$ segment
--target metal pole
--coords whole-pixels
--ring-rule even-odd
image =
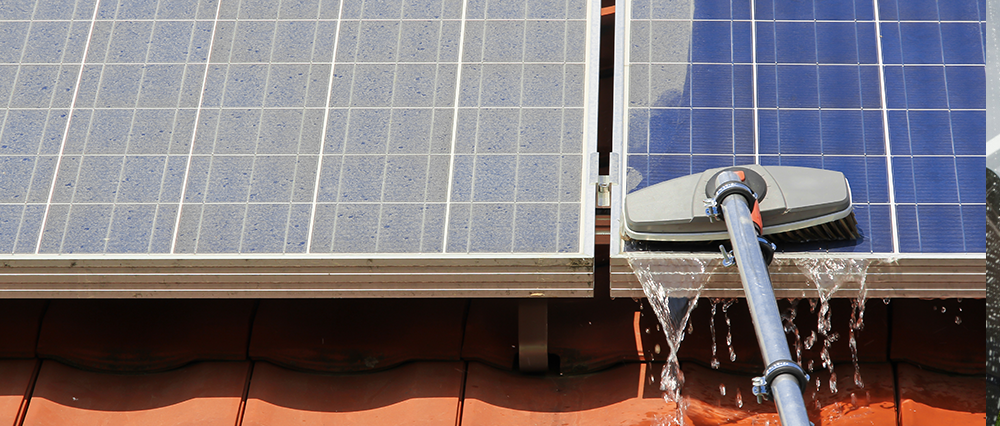
[[[746,200],[742,195],[735,194],[727,197],[722,201],[723,217],[727,227],[733,247],[734,254],[749,306],[752,319],[765,364],[769,365],[776,360],[791,360],[791,357],[769,275],[759,244]],[[790,374],[783,374],[776,377],[769,385],[778,410],[782,425],[789,426],[810,426],[801,389],[797,378]],[[738,177],[733,172],[724,172],[716,182],[739,181]]]

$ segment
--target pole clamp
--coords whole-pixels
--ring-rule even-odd
[[[809,382],[809,375],[796,363],[789,360],[779,360],[773,362],[765,368],[763,376],[755,377],[752,380],[752,392],[757,397],[758,403],[762,403],[764,399],[771,400],[771,392],[770,385],[775,378],[783,374],[792,374],[799,382],[800,389],[804,394]]]
[[[723,220],[721,207],[722,203],[728,196],[737,194],[743,196],[747,203],[748,208],[754,206],[757,201],[756,195],[749,186],[741,182],[735,181],[728,181],[719,186],[712,197],[705,200],[706,214],[711,220]]]

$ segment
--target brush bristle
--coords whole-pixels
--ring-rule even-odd
[[[857,222],[853,211],[849,215],[839,220],[818,225],[812,227],[775,234],[765,235],[774,242],[793,243],[801,243],[815,241],[836,241],[853,240],[861,238],[857,228]]]

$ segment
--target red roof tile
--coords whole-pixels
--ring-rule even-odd
[[[490,425],[494,426],[546,424],[559,425],[568,424],[581,426],[622,424],[633,425],[653,425],[665,416],[672,407],[661,398],[657,383],[646,380],[647,373],[645,364],[629,364],[592,374],[569,376],[529,376],[499,370],[477,363],[470,363],[465,394],[462,422],[462,426]]]
[[[22,413],[26,396],[32,383],[32,377],[38,360],[0,360],[0,424],[7,425],[17,425],[17,421]]]
[[[452,426],[456,424],[465,365],[461,362],[420,362],[407,364],[382,372],[347,375],[329,375],[291,371],[262,362],[255,365],[242,425],[247,426],[271,426],[313,424],[359,425],[433,425]]]
[[[898,384],[900,403],[900,426],[980,425],[986,422],[986,402],[985,377],[981,375],[973,376],[960,376],[931,372],[901,362],[897,368]]]
[[[249,368],[249,362],[209,362],[194,364],[181,369],[163,373],[128,375],[83,371],[52,361],[45,361],[42,365],[23,426],[78,424],[110,426],[125,425],[178,425],[185,424],[233,426],[236,422]]]

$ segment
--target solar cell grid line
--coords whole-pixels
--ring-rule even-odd
[[[195,145],[198,136],[198,132],[202,111],[206,89],[209,77],[209,65],[211,62],[211,56],[214,51],[215,34],[218,27],[219,18],[221,11],[221,1],[218,1],[212,23],[211,38],[208,47],[208,55],[204,73],[200,87],[194,120],[195,124],[191,133],[191,138],[188,143],[188,147],[181,186],[175,218],[171,232],[170,247],[169,251],[171,254],[176,253],[180,227],[183,211],[184,201],[187,196],[188,184]]]
[[[90,24],[86,41],[81,57],[76,83],[73,88],[73,94],[69,109],[65,126],[62,137],[58,154],[53,171],[56,175],[53,176],[45,205],[45,209],[40,222],[34,253],[39,254],[41,250],[44,233],[52,206],[53,197],[55,193],[57,182],[56,177],[62,163],[64,153],[68,139],[73,114],[76,104],[87,58],[89,51],[91,39],[96,22],[99,8],[94,4],[94,9]]]
[[[306,253],[312,253],[314,223],[316,215],[317,202],[319,194],[320,182],[321,173],[315,173],[314,187],[310,209],[306,245]],[[329,125],[332,94],[335,74],[332,63],[326,92],[322,130],[323,140],[325,141]],[[339,45],[340,28],[344,2],[341,1],[337,9],[337,20],[335,31],[332,57],[334,61],[337,56],[337,49]],[[326,144],[322,142],[317,163],[317,171],[322,170],[325,153]]]

